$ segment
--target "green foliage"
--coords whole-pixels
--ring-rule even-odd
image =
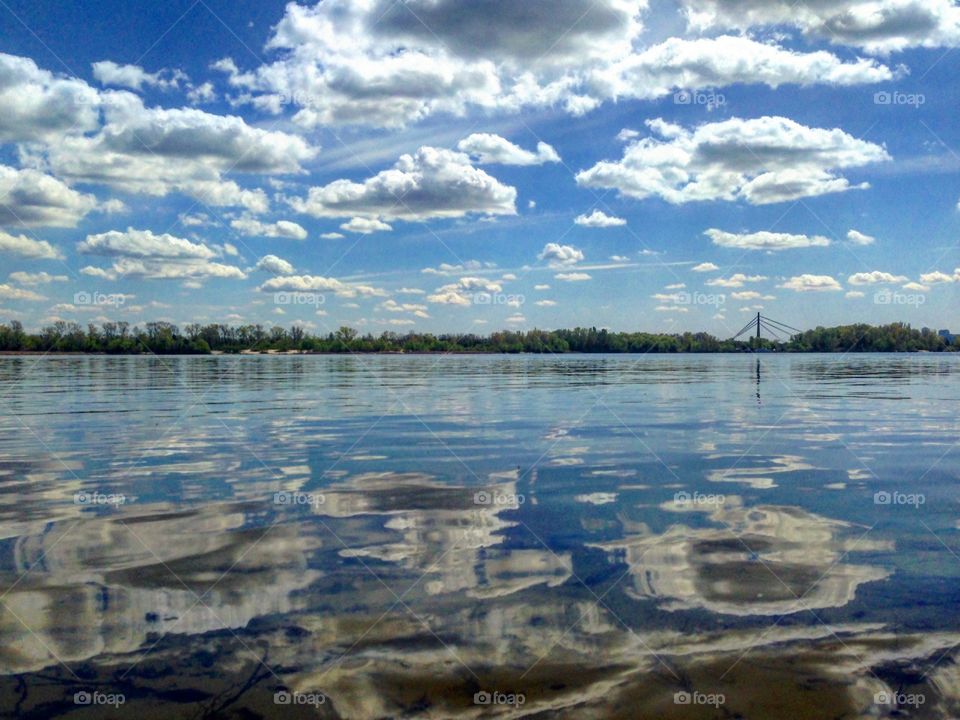
[[[701,353],[765,351],[770,352],[899,352],[959,350],[957,344],[949,345],[936,333],[926,328],[918,331],[901,322],[878,327],[862,324],[807,330],[784,342],[752,338],[741,341],[722,340],[705,333],[662,334],[613,332],[595,327],[553,330],[499,331],[487,336],[468,334],[392,333],[360,335],[354,328],[344,327],[324,336],[309,335],[301,326],[264,328],[260,325],[233,326],[188,324],[183,331],[169,322],[150,322],[142,329],[125,322],[107,322],[98,327],[91,323],[85,331],[78,323],[58,321],[33,334],[26,333],[18,321],[0,325],[0,351],[83,352],[118,354],[192,354],[285,351],[333,353],[366,353],[389,352],[426,353],[446,352],[469,353]]]

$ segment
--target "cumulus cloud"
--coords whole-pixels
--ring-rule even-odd
[[[465,306],[473,304],[476,294],[500,293],[503,289],[501,283],[483,278],[469,276],[460,278],[457,282],[444,285],[438,288],[426,298],[429,302],[440,304],[447,304]]]
[[[879,271],[857,273],[849,276],[848,280],[849,284],[857,286],[862,285],[868,285],[884,283],[898,283],[905,282],[909,279],[904,276],[898,276],[887,272]]]
[[[250,217],[243,217],[231,221],[231,227],[244,235],[302,240],[307,238],[307,231],[297,223],[285,220],[281,220],[274,223],[265,223]]]
[[[712,228],[707,230],[703,233],[708,236],[716,246],[745,250],[779,251],[788,249],[830,246],[830,241],[827,237],[796,234],[780,233],[764,231],[742,234],[731,233]]]
[[[113,100],[104,107],[105,126],[95,135],[70,135],[47,149],[48,163],[55,175],[70,180],[110,185],[131,192],[159,196],[179,191],[216,206],[243,206],[254,212],[264,212],[268,206],[263,190],[242,189],[237,183],[224,177],[226,173],[286,174],[302,172],[301,163],[312,159],[318,151],[298,136],[252,127],[239,117],[214,115],[194,108],[174,109],[146,108],[138,97],[129,93],[113,93]]]
[[[558,273],[554,275],[554,278],[559,281],[568,282],[578,282],[591,280],[592,276],[583,272],[572,272],[568,273]]]
[[[151,74],[138,65],[120,64],[110,61],[101,61],[92,63],[92,70],[95,79],[105,86],[125,87],[139,91],[145,86],[163,89],[177,88],[180,81],[187,78],[180,70],[164,69]]]
[[[179,259],[211,259],[217,254],[209,247],[167,234],[156,235],[151,230],[136,230],[128,227],[127,231],[110,231],[98,234],[88,235],[86,239],[77,245],[78,252],[85,254],[120,257]]]
[[[599,210],[594,210],[590,215],[582,214],[578,216],[574,219],[575,224],[587,227],[600,228],[623,226],[628,223],[625,219],[613,216],[609,216]]]
[[[0,230],[0,253],[6,253],[28,258],[41,259],[63,259],[62,253],[47,241],[36,240],[21,234],[15,236]]]
[[[764,84],[772,88],[787,84],[806,86],[817,84],[844,86],[875,83],[892,79],[895,75],[889,68],[872,59],[857,58],[852,62],[844,62],[831,53],[823,51],[804,53],[786,49],[773,44],[760,42],[745,36],[723,36],[693,39],[670,38],[659,44],[627,56],[603,69],[593,72],[591,85],[600,97],[651,99],[663,97],[680,88],[687,90],[722,87],[735,84]],[[621,132],[617,139],[630,139]]]
[[[883,147],[853,137],[839,129],[810,128],[786,118],[767,116],[753,119],[736,118],[702,125],[692,130],[658,120],[648,121],[647,126],[660,137],[646,137],[628,145],[621,160],[600,162],[575,176],[581,186],[617,190],[622,195],[639,199],[656,196],[675,204],[707,200],[745,201],[756,205],[780,202],[853,189],[848,180],[836,174],[837,170],[856,167],[890,159]]]
[[[361,234],[370,234],[383,231],[392,231],[392,226],[376,218],[354,217],[347,222],[340,225],[340,228],[346,231]]]
[[[848,231],[846,236],[849,241],[855,244],[863,246],[870,245],[875,242],[875,238],[853,229]]]
[[[422,269],[420,273],[434,275],[453,275],[462,274],[466,272],[479,272],[496,268],[496,263],[471,259],[455,265],[447,263],[442,263],[435,268],[430,267]]]
[[[804,274],[792,277],[777,287],[792,290],[798,292],[810,292],[841,291],[842,287],[833,277],[825,275]]]
[[[952,275],[947,274],[940,271],[935,271],[921,275],[920,278],[921,282],[930,285],[951,283],[954,282],[960,282],[960,268],[957,268]]]
[[[715,278],[707,281],[706,285],[711,286],[731,288],[737,288],[742,287],[746,283],[755,283],[767,280],[767,276],[756,275],[752,276],[748,276],[742,273],[736,273],[727,278]]]
[[[74,227],[88,213],[96,207],[97,201],[93,195],[75,191],[59,180],[32,169],[18,170],[0,164],[0,225],[13,225],[59,227]]]
[[[691,270],[695,272],[711,272],[719,270],[719,266],[718,266],[711,262],[703,262],[694,266]]]
[[[111,278],[127,275],[152,279],[164,279],[245,278],[246,274],[239,268],[214,261],[218,253],[208,246],[164,233],[159,235],[147,230],[129,228],[125,231],[112,231],[91,235],[77,245],[79,253],[116,258],[111,268],[90,268],[88,274]]]
[[[528,107],[560,106],[572,114],[583,114],[606,100],[661,97],[674,89],[744,83],[853,84],[891,78],[890,70],[874,61],[858,59],[845,63],[827,52],[797,53],[741,36],[670,41],[645,49],[640,38],[648,0],[558,0],[549,3],[461,0],[326,0],[309,7],[291,3],[266,47],[280,58],[245,73],[229,58],[215,64],[237,91],[236,102],[248,102],[265,111],[279,114],[291,100],[297,110],[293,120],[306,126],[349,124],[400,126],[440,113],[463,115],[470,109],[513,111]]]
[[[955,46],[960,42],[960,9],[950,0],[819,0],[815,2],[795,3],[787,0],[680,0],[691,28],[698,30],[725,28],[745,29],[762,26],[788,25],[798,28],[806,35],[838,44],[858,46],[872,53],[883,54],[912,47],[932,47]]]
[[[276,275],[292,275],[294,271],[293,265],[287,261],[274,255],[266,255],[257,262],[255,269],[267,272]]]
[[[546,244],[540,254],[538,255],[538,259],[547,261],[550,267],[559,268],[572,266],[584,260],[584,253],[580,250],[572,246],[552,242]]]
[[[332,292],[340,297],[351,298],[360,296],[365,297],[382,297],[387,295],[386,291],[372,286],[352,283],[346,283],[335,278],[306,275],[292,275],[272,278],[263,283],[258,289],[263,292],[278,292],[282,291],[301,292]]]
[[[0,53],[0,107],[4,108],[0,116],[0,142],[52,141],[69,133],[80,134],[95,130],[99,122],[100,94],[82,80],[62,77],[40,68],[29,58]]]
[[[46,272],[31,273],[22,271],[11,272],[8,278],[12,281],[22,285],[34,285],[47,284],[55,282],[68,282],[68,277],[64,275],[52,275]]]
[[[310,188],[307,198],[291,198],[287,201],[295,211],[317,217],[363,217],[383,219],[418,220],[461,217],[468,214],[515,215],[516,189],[504,185],[484,171],[473,166],[465,153],[423,146],[414,155],[404,154],[391,169],[383,171],[360,183],[342,179],[321,187]]]
[[[7,284],[0,284],[0,299],[39,302],[47,299],[46,297],[32,291],[21,288],[14,287]]]
[[[538,142],[536,152],[527,151],[498,135],[485,133],[475,133],[460,141],[457,146],[459,150],[466,153],[477,162],[481,164],[498,164],[524,166],[541,165],[547,163],[555,163],[560,162],[560,157],[553,147],[543,142]]]

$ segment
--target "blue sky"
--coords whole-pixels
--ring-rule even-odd
[[[104,320],[300,324],[321,333],[345,324],[365,331],[474,331],[594,325],[626,330],[703,330],[729,337],[758,309],[793,326],[892,321],[958,329],[960,133],[956,120],[960,9],[951,0],[824,0],[805,4],[752,0],[568,0],[520,5],[492,0],[326,0],[320,3],[177,1],[133,7],[126,3],[64,4],[5,0],[0,18],[0,318],[38,327],[58,319],[84,323]]]

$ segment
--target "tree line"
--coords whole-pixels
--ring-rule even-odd
[[[919,331],[902,322],[879,326],[858,324],[808,330],[783,341],[752,338],[738,341],[719,339],[705,332],[679,333],[613,332],[596,327],[552,330],[502,331],[483,336],[474,334],[384,333],[360,335],[355,329],[345,327],[317,336],[296,325],[289,328],[258,325],[188,324],[182,329],[168,322],[150,322],[141,327],[122,322],[89,323],[85,329],[76,322],[57,321],[34,333],[27,333],[19,321],[0,325],[0,351],[104,353],[109,354],[195,354],[253,352],[381,353],[385,352],[540,353],[711,353],[763,351],[790,352],[876,352],[955,351],[960,349],[926,327]]]

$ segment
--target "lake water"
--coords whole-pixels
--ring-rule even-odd
[[[17,717],[262,718],[532,717],[543,718],[827,718],[960,716],[960,533],[958,529],[960,362],[958,355],[686,356],[284,356],[168,358],[0,357],[0,715]]]

